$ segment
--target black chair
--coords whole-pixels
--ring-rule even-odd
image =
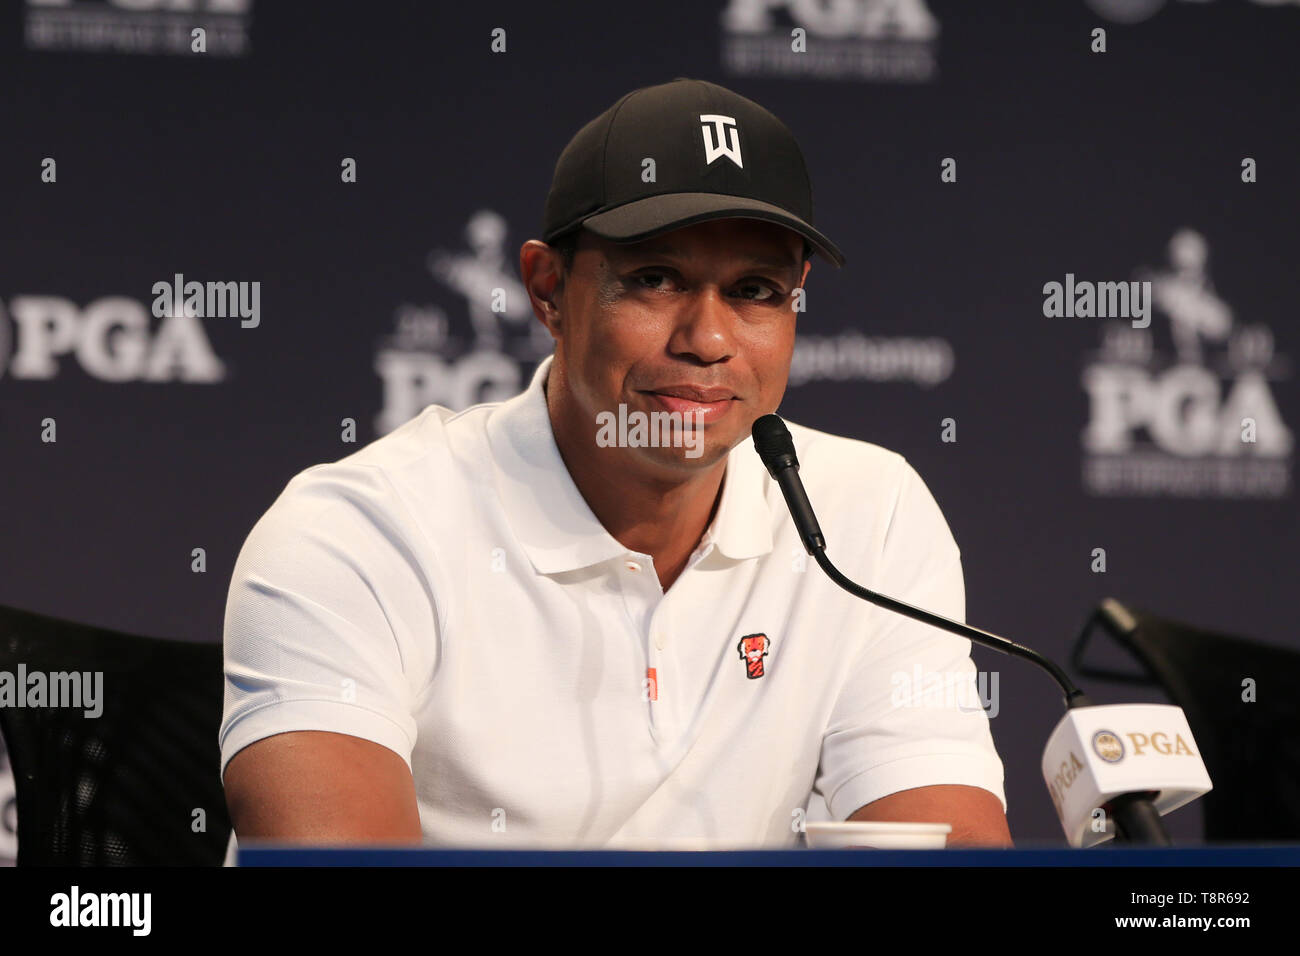
[[[1206,841],[1254,842],[1300,840],[1300,652],[1197,629],[1188,625],[1129,608],[1108,598],[1091,615],[1075,643],[1071,661],[1078,674],[1096,679],[1162,687],[1170,700],[1184,711],[1215,788],[1203,797],[1203,836]],[[1140,663],[1141,674],[1086,665],[1082,658],[1089,637],[1098,624]],[[1242,700],[1244,678],[1255,680],[1257,699],[1249,704]]]
[[[222,716],[224,683],[221,645],[145,638],[0,606],[0,669],[18,677],[20,663],[27,673],[103,673],[99,717],[84,716],[88,707],[32,707],[0,706],[0,726],[7,748],[17,790],[18,865],[222,865],[231,828],[221,780],[217,737]]]

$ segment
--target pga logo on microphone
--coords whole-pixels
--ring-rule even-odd
[[[1124,745],[1118,735],[1108,730],[1100,730],[1093,735],[1092,744],[1094,750],[1100,758],[1109,763],[1118,763],[1125,755]]]
[[[1071,709],[1059,722],[1045,748],[1041,765],[1044,779],[1068,840],[1074,846],[1088,846],[1115,835],[1113,825],[1105,815],[1099,820],[1094,814],[1114,798],[1129,793],[1153,793],[1155,810],[1164,815],[1211,790],[1213,785],[1195,748],[1192,732],[1181,709],[1170,705],[1094,705]]]
[[[1180,733],[1174,732],[1172,744],[1167,733],[1157,731],[1149,734],[1131,732],[1126,734],[1130,740],[1135,756],[1139,756],[1148,747],[1163,755],[1180,755],[1195,756],[1194,752]],[[1100,758],[1108,763],[1119,763],[1125,756],[1125,746],[1119,735],[1109,730],[1099,730],[1093,735],[1092,742],[1093,750]]]

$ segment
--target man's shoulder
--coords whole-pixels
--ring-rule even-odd
[[[481,403],[459,411],[435,404],[429,405],[408,421],[349,455],[331,464],[313,466],[312,470],[356,466],[375,468],[394,476],[438,456],[457,450],[465,450],[467,446],[484,435],[489,414],[503,403]]]
[[[477,454],[476,447],[481,444],[487,417],[498,402],[457,411],[438,405],[430,405],[402,425],[336,461],[313,464],[292,476],[257,524],[265,533],[274,529],[291,533],[321,522],[361,527],[398,529],[406,525],[411,510],[422,510],[430,502],[451,500],[461,469],[455,461]]]
[[[919,542],[952,542],[951,531],[928,485],[904,455],[874,443],[787,422],[800,460],[800,474],[810,499],[825,527],[852,528],[883,550],[894,530],[900,529]]]
[[[916,472],[902,454],[874,443],[824,431],[786,420],[787,425],[795,444],[800,464],[800,476],[808,486],[819,485],[843,487],[856,495],[897,488]]]
[[[316,464],[302,470],[291,479],[286,489],[297,492],[328,487],[340,492],[351,490],[372,492],[393,485],[402,486],[416,470],[427,481],[436,481],[439,468],[454,454],[464,454],[484,433],[488,414],[501,403],[486,403],[457,411],[432,403],[412,418],[392,431],[373,440],[361,448],[333,462]]]

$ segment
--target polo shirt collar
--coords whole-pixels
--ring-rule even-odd
[[[617,541],[596,518],[571,477],[556,445],[543,388],[553,357],[548,355],[538,366],[526,391],[498,405],[488,417],[487,433],[494,466],[496,486],[509,523],[534,567],[543,575],[575,570],[627,555],[629,549]],[[753,448],[752,437],[747,437],[729,453],[718,511],[697,550],[706,552],[713,547],[730,559],[754,558],[772,551],[771,517],[765,491],[771,480]]]

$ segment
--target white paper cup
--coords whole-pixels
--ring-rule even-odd
[[[810,822],[805,825],[805,835],[808,847],[818,849],[849,848],[899,849],[942,849],[952,828],[950,824],[941,823],[870,822],[862,821],[844,821],[840,822]]]

